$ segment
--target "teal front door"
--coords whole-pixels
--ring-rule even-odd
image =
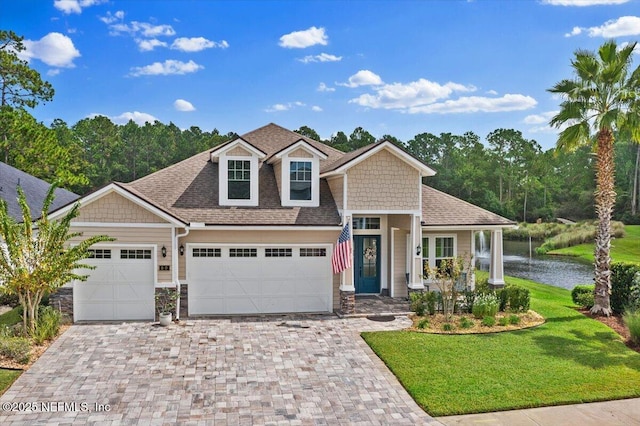
[[[380,236],[371,236],[355,235],[354,238],[355,290],[356,294],[361,293],[380,293]]]

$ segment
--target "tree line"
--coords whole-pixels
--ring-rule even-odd
[[[38,121],[26,110],[40,103],[52,101],[54,88],[15,53],[25,49],[21,37],[10,31],[0,31],[0,155],[4,162],[47,181],[57,181],[62,186],[81,195],[113,181],[130,182],[234,138],[235,133],[221,134],[217,129],[207,132],[195,126],[183,130],[173,123],[165,124],[158,121],[139,125],[132,121],[118,125],[103,115],[85,118],[71,125],[60,119],[55,119],[49,127]],[[595,160],[593,149],[587,144],[568,151],[552,149],[544,151],[535,140],[525,138],[519,130],[497,128],[483,139],[471,131],[461,135],[421,133],[405,142],[387,133],[378,139],[362,127],[357,127],[349,135],[340,130],[324,141],[312,127],[302,126],[296,132],[346,152],[352,151],[380,140],[387,140],[398,145],[436,170],[436,176],[424,179],[426,184],[511,219],[521,221],[550,220],[556,217],[564,217],[575,220],[594,218]],[[614,146],[616,203],[613,217],[626,223],[640,223],[640,146],[631,142],[630,137],[620,133]]]

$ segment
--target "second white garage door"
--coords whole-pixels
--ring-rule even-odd
[[[189,315],[280,313],[299,312],[328,312],[332,310],[332,276],[330,260],[331,246],[300,246],[296,245],[271,247],[253,245],[233,246],[188,244],[186,273],[188,288],[188,303]]]

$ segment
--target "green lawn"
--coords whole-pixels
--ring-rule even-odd
[[[14,370],[0,369],[0,396],[4,393],[20,375],[23,371]],[[0,315],[0,325],[12,325],[18,323],[23,320],[21,319],[22,309],[23,308],[19,307]]]
[[[626,237],[612,240],[612,245],[611,256],[614,261],[623,262],[640,262],[640,225],[626,225],[625,228]],[[549,252],[550,255],[564,255],[578,257],[593,263],[594,244],[582,244],[575,246],[554,250]]]
[[[531,308],[545,317],[546,323],[536,328],[513,332],[479,335],[437,335],[403,331],[362,333],[363,338],[394,373],[416,402],[430,414],[436,416],[496,411],[532,407],[626,398],[640,396],[640,354],[627,348],[620,337],[606,326],[575,311],[568,290],[535,283],[531,281],[507,277],[508,282],[519,284],[530,289],[532,297]]]

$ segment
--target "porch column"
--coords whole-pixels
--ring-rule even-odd
[[[504,287],[505,283],[504,279],[503,260],[503,244],[502,231],[501,229],[491,230],[490,256],[489,277],[488,282],[491,288],[499,288]]]
[[[353,233],[352,216],[345,216],[345,223],[348,222],[351,230],[351,263],[352,267],[341,272],[339,292],[340,294],[340,310],[342,314],[351,314],[355,313],[355,297],[354,272]]]
[[[409,284],[409,290],[423,290],[424,286],[422,276],[424,272],[422,269],[422,258],[421,249],[419,252],[417,248],[422,246],[422,236],[421,219],[419,215],[412,216],[411,231],[411,235],[410,239],[411,243],[409,250],[412,259],[411,266]]]

